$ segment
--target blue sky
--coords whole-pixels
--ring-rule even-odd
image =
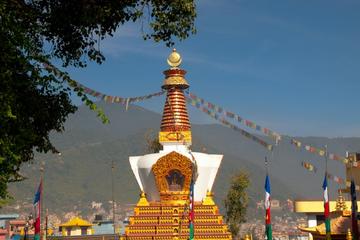
[[[325,136],[332,137],[355,136],[360,137],[360,113],[358,109],[360,82],[360,2],[348,0],[319,0],[307,1],[285,0],[269,1],[239,0],[202,0],[197,2],[198,17],[196,23],[198,33],[184,41],[176,43],[176,47],[182,56],[183,60],[182,68],[188,70],[187,79],[191,86],[190,90],[199,96],[258,123],[273,129],[283,134],[301,136]],[[120,27],[114,38],[110,38],[101,43],[101,47],[106,57],[106,62],[101,65],[91,64],[88,68],[69,71],[74,79],[87,86],[110,95],[124,96],[139,96],[159,91],[163,78],[162,71],[167,68],[166,59],[171,50],[163,44],[143,40],[141,34],[141,23],[135,23]],[[212,122],[208,117],[189,106],[192,121],[196,123],[207,123]],[[164,99],[147,101],[143,106],[161,113]]]

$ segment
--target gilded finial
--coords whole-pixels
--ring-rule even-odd
[[[251,240],[250,235],[248,234],[246,234],[244,238],[244,240]]]
[[[170,55],[169,55],[167,59],[167,63],[173,68],[175,68],[179,67],[182,61],[182,59],[180,55],[176,50],[175,47]]]
[[[146,195],[144,191],[141,191],[140,196],[140,198],[137,204],[137,206],[149,206],[149,202],[147,200]]]
[[[213,193],[211,191],[207,190],[206,196],[203,200],[203,205],[215,205],[215,203],[213,199]]]
[[[350,228],[348,228],[346,238],[346,240],[352,240],[352,234]]]
[[[336,211],[346,211],[347,209],[346,203],[344,197],[343,198],[341,190],[339,190],[339,194],[336,202]]]

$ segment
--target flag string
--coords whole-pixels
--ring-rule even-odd
[[[226,118],[234,120],[246,126],[262,133],[278,142],[281,140],[281,135],[275,131],[257,124],[221,107],[205,100],[192,93],[186,92],[185,96],[188,103],[221,123],[225,126],[239,132],[244,136],[256,142],[271,151],[273,150],[273,145],[270,144],[256,136],[229,122]],[[49,63],[43,63],[44,68],[67,81],[71,87],[82,91],[86,94],[102,100],[108,103],[119,103],[128,105],[130,103],[143,101],[155,97],[163,95],[165,91],[158,92],[142,96],[134,97],[124,97],[107,95],[86,86],[72,79],[65,77],[66,73],[62,72],[57,68]],[[326,153],[324,149],[317,148],[303,143],[295,139],[291,139],[291,144],[295,145],[297,148],[301,148],[311,153],[317,154],[322,157],[325,157]],[[330,160],[338,161],[356,168],[360,168],[360,162],[351,161],[347,158],[336,154],[328,153],[327,155]]]
[[[249,139],[250,139],[266,148],[271,151],[273,150],[273,146],[265,141],[254,135],[240,128],[233,124],[232,124],[223,117],[225,116],[220,116],[215,112],[210,110],[204,105],[202,105],[197,102],[192,100],[190,97],[186,96],[186,99],[189,104],[195,107],[221,123],[225,126],[237,131],[241,134]]]
[[[301,162],[301,166],[308,170],[309,171],[316,173],[317,172],[317,168],[313,165],[310,163],[303,161]]]
[[[303,143],[295,139],[291,139],[291,144],[295,146],[300,149],[303,149],[308,152],[319,155],[319,156],[324,157],[326,156],[326,151],[322,149],[314,147],[310,145],[303,144]],[[342,164],[347,164],[353,166],[351,167],[355,167],[360,168],[360,164],[357,162],[350,162],[348,158],[343,157],[333,153],[328,153],[328,159],[338,161],[344,163]]]
[[[350,187],[351,183],[351,181],[347,181],[342,178],[328,172],[327,173],[327,179],[331,180],[340,185],[345,185],[346,187]],[[301,161],[301,166],[310,172],[316,173],[318,169],[312,164],[308,162],[303,161],[302,163]],[[360,190],[360,186],[358,185],[355,186],[355,187],[358,192]]]
[[[49,71],[51,71],[54,75],[62,78],[67,80],[68,84],[75,89],[80,90],[82,90],[85,94],[90,95],[101,100],[103,100],[108,103],[116,103],[125,104],[127,107],[129,103],[137,102],[140,102],[151,98],[163,95],[166,91],[162,91],[150,94],[144,96],[132,97],[124,97],[107,95],[95,90],[88,87],[74,80],[67,77],[66,73],[62,72],[57,68],[49,63],[43,63],[44,68]]]
[[[74,81],[75,87],[82,89],[84,93],[92,96],[105,101],[106,102],[111,103],[115,103],[128,104],[134,102],[139,102],[155,97],[163,95],[166,91],[162,91],[150,94],[144,96],[132,97],[126,97],[112,96],[104,94],[100,92],[94,90],[83,85],[78,82]]]
[[[257,131],[261,132],[277,141],[281,141],[281,135],[278,133],[268,128],[260,126],[260,125],[252,121],[244,119],[244,118],[230,111],[226,110],[222,107],[218,106],[203,99],[199,97],[192,93],[186,93],[187,95],[190,99],[192,103],[191,102],[192,105],[197,104],[199,104],[203,106],[206,106],[206,108],[211,110],[212,112],[216,112],[228,118],[229,118],[233,119],[242,124]]]
[[[227,121],[226,118],[235,120],[251,128],[261,132],[277,141],[281,140],[281,135],[277,133],[277,132],[261,126],[249,120],[247,120],[236,114],[212,103],[205,100],[197,96],[193,93],[186,92],[186,98],[189,104],[197,108],[211,117],[219,121],[224,125],[233,129],[241,132],[241,134],[270,149],[270,150],[274,149],[272,145],[267,143],[261,139],[234,125]],[[292,144],[299,148],[302,148],[308,152],[318,155],[325,158],[326,152],[324,149],[317,148],[310,145],[305,144],[295,139],[291,139],[291,144]],[[328,159],[341,162],[345,164],[353,167],[360,168],[360,162],[351,161],[347,158],[333,153],[327,153]]]

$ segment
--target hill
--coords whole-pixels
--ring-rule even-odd
[[[23,165],[21,171],[28,178],[23,182],[11,184],[10,189],[15,199],[31,203],[39,177],[39,163],[45,161],[45,204],[59,213],[73,209],[86,212],[90,207],[92,201],[101,202],[108,202],[111,198],[111,161],[115,162],[114,180],[115,184],[115,199],[122,204],[135,203],[138,198],[139,189],[130,168],[128,156],[147,154],[146,138],[150,132],[157,134],[161,118],[160,115],[137,106],[131,106],[127,112],[122,105],[99,103],[109,117],[111,123],[104,126],[88,108],[82,105],[78,111],[67,120],[64,133],[52,135],[53,142],[61,152],[61,156],[49,154],[45,155],[37,155],[35,163]],[[264,156],[268,157],[270,161],[269,169],[272,187],[272,198],[281,200],[299,198],[321,198],[322,194],[321,186],[323,175],[321,169],[324,165],[324,160],[308,153],[294,149],[289,143],[291,137],[285,137],[272,156],[259,145],[248,140],[232,130],[217,124],[212,125],[192,125],[195,150],[224,154],[224,158],[214,186],[217,201],[220,206],[227,190],[231,175],[240,169],[248,171],[251,178],[251,186],[249,190],[252,207],[258,201],[263,199],[263,184],[265,175],[264,162]],[[360,149],[360,138],[339,138],[331,139],[319,137],[298,138],[304,142],[319,146],[328,145],[330,151],[344,155],[345,150],[355,151]],[[304,160],[311,161],[319,167],[319,174],[313,174],[306,171],[299,164]],[[336,162],[329,162],[330,172],[343,177],[344,169],[342,165]],[[335,197],[337,185],[330,183],[331,197]]]

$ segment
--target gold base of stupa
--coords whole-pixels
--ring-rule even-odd
[[[124,240],[175,240],[173,239],[185,240],[189,239],[189,233],[188,208],[186,204],[167,203],[167,204],[156,202],[147,202],[144,194],[143,193],[137,205],[134,209],[134,215],[129,218],[129,224],[125,229],[125,234],[120,238]],[[220,240],[224,239],[228,240],[232,239],[227,226],[224,222],[218,208],[212,199],[210,192],[203,202],[195,202],[194,211],[195,209],[195,220],[194,224],[195,234],[195,239],[212,240],[216,239]]]

